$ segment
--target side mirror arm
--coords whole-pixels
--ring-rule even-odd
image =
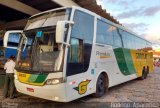
[[[65,45],[68,47],[70,47],[70,44],[69,44],[65,42],[61,43]]]
[[[71,26],[75,23],[72,21],[59,21],[57,22],[56,33],[56,42],[59,43],[64,43],[65,45],[64,40],[65,25],[68,24],[70,25],[68,26]]]

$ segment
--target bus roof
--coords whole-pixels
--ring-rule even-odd
[[[40,15],[44,14],[58,10],[63,9],[70,8],[68,7],[62,7],[60,8],[52,9],[45,11],[41,12],[31,16],[29,19],[32,18],[36,17]]]
[[[139,38],[148,42],[151,43],[151,42],[143,38],[138,36],[137,34],[125,27],[121,25],[115,23],[109,20],[104,18],[105,17],[99,16],[99,15],[95,13],[90,11],[90,10],[85,9],[81,7],[76,6],[72,6],[70,7],[63,7],[49,10],[43,12],[33,15],[28,19],[31,19],[37,17],[44,14],[52,12],[58,10],[69,8],[81,10],[91,15],[95,16],[105,22],[117,27],[132,34]]]

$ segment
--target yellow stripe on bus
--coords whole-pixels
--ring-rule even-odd
[[[29,77],[30,79],[31,74],[24,73],[18,72],[17,71],[17,76],[19,81],[23,83],[31,85],[40,86],[44,85],[45,82],[39,83],[29,82]]]
[[[153,64],[152,59],[153,61],[152,54],[147,52],[135,50],[130,50],[130,51],[132,58],[133,62],[136,72],[137,77],[141,77],[142,75],[142,71],[144,66],[147,67],[145,66],[149,66],[149,72],[152,72],[153,70],[153,65],[152,67]]]

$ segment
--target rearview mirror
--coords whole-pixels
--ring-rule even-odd
[[[59,21],[57,22],[56,31],[56,43],[64,43],[64,35],[66,27],[64,26],[67,24],[72,25],[75,23],[71,21]]]

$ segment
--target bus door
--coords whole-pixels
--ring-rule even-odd
[[[83,96],[88,94],[91,93],[91,88],[90,90],[92,84],[91,83],[91,75],[90,73],[91,69],[89,69],[90,61],[92,47],[94,28],[94,16],[91,15],[79,10],[75,10],[73,21],[74,22],[71,33],[70,40],[70,45],[68,54],[67,65],[66,75],[67,77],[67,93],[71,93],[72,94],[67,94],[67,97],[72,100]]]

